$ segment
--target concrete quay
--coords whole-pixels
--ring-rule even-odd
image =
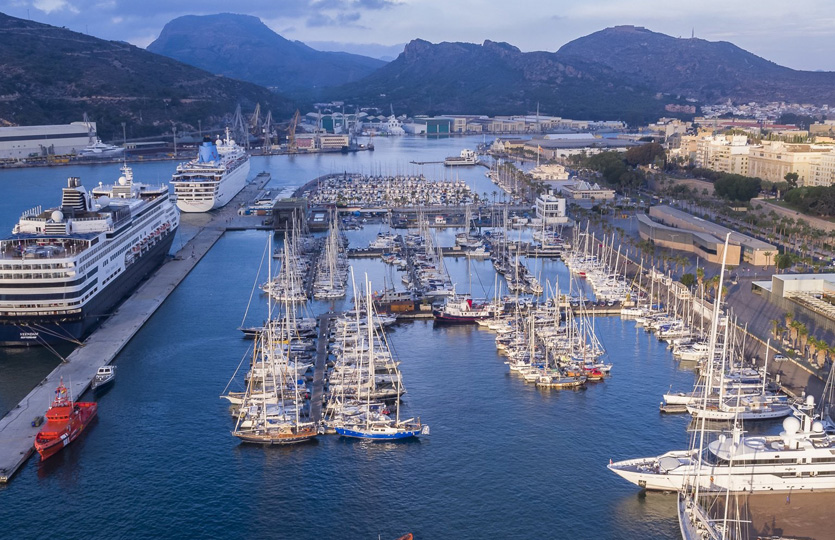
[[[99,328],[94,331],[85,341],[0,420],[0,483],[6,483],[34,452],[33,443],[40,428],[30,425],[33,419],[44,414],[51,403],[55,389],[62,378],[72,397],[77,399],[87,390],[99,367],[110,363],[156,311],[173,291],[236,220],[239,204],[255,196],[265,182],[249,184],[225,207],[212,214],[183,214],[175,246],[182,246],[174,257],[166,262],[134,291]]]
[[[324,383],[327,359],[328,355],[328,345],[331,321],[336,318],[337,314],[329,312],[319,316],[319,331],[317,345],[316,361],[314,367],[314,378],[310,401],[310,412],[309,416],[310,420],[317,423],[322,421],[322,408],[324,400]]]

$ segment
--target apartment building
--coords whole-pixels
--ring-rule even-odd
[[[815,185],[829,185],[827,184],[815,184],[815,172],[820,171],[819,182],[824,182],[825,171],[820,168],[823,155],[832,152],[832,146],[808,144],[792,144],[781,142],[764,142],[762,146],[750,149],[748,164],[748,176],[757,177],[770,182],[783,182],[787,173],[791,172],[798,173],[798,186]],[[829,183],[833,183],[830,178]]]

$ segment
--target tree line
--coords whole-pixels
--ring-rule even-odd
[[[802,213],[826,217],[835,216],[835,186],[809,186],[789,190],[784,196],[784,201]]]
[[[642,165],[659,164],[663,166],[665,155],[664,149],[660,144],[654,142],[632,147],[624,153],[616,151],[607,151],[589,156],[583,154],[575,155],[570,158],[573,164],[577,167],[590,169],[598,173],[603,180],[620,191],[628,193],[642,186],[646,179],[645,174],[638,167]]]

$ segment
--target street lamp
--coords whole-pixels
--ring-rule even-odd
[[[121,122],[121,124],[123,131],[123,147],[125,150],[126,153],[126,122]]]
[[[199,132],[199,140],[202,141],[202,120],[198,120]]]

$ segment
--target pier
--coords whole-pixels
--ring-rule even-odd
[[[314,422],[320,422],[322,419],[322,409],[324,397],[324,377],[326,369],[326,360],[328,356],[328,344],[331,321],[338,315],[330,311],[319,316],[319,331],[317,343],[316,361],[314,367],[314,373],[313,386],[310,401],[310,420]]]
[[[223,208],[212,214],[182,214],[178,235],[183,244],[174,257],[166,262],[134,291],[89,337],[0,420],[0,483],[6,483],[34,452],[33,442],[41,427],[32,427],[32,419],[43,415],[49,407],[59,381],[62,377],[72,397],[75,401],[87,390],[99,367],[111,363],[118,354],[226,231],[235,228],[240,219],[236,212],[241,203],[252,199],[266,183],[263,179],[249,184]]]

